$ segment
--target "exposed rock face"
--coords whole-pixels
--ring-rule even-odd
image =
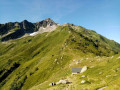
[[[60,81],[56,83],[56,85],[61,84],[67,84],[68,82],[68,80],[60,80]]]
[[[35,25],[37,28],[38,30],[40,27],[47,28],[45,27],[50,26],[57,25],[57,23],[56,23],[52,20],[49,18],[47,19],[46,19],[42,21],[35,23]]]
[[[57,26],[58,25],[51,25],[53,26],[48,25],[44,28],[45,27],[40,27],[39,30],[40,33],[46,32],[50,32],[55,30]]]
[[[102,87],[96,90],[105,90],[103,89],[107,88],[107,86],[103,87]]]
[[[23,20],[25,21],[21,22],[21,27],[20,28],[24,30],[25,33],[28,33],[36,31],[36,26],[32,23],[27,21],[27,20]]]
[[[85,75],[80,76],[83,77],[85,77]]]
[[[29,22],[26,20],[25,20],[21,22],[11,22],[4,24],[0,24],[0,31],[1,41],[6,41],[11,39],[15,39],[20,37],[27,33],[31,33],[38,32],[34,34],[31,35],[33,36],[39,33],[47,32],[51,32],[51,31],[55,30],[58,25],[58,24],[54,22],[54,21],[49,18],[44,20],[43,20],[39,22],[33,23]]]
[[[82,80],[81,82],[82,84],[86,82],[86,80]]]
[[[81,73],[85,72],[87,70],[87,66],[84,66],[81,71]]]

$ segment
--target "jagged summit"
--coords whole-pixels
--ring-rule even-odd
[[[56,23],[50,18],[47,18],[45,19],[38,22],[44,21],[48,22],[52,22]],[[37,21],[36,23],[38,23]]]
[[[36,23],[35,23],[37,27],[41,27],[41,26],[45,28],[46,27],[48,26],[57,25],[57,23],[55,23],[52,19],[48,18],[47,19],[40,21]]]
[[[50,21],[54,22],[51,18],[48,18],[44,20],[47,21],[49,22]]]
[[[41,32],[39,33],[45,32],[49,32],[54,30],[54,29],[59,25],[52,20],[53,19],[48,18],[47,19],[34,23],[30,22],[26,20],[24,20],[21,22],[12,22],[4,24],[0,24],[0,32],[1,38],[0,38],[2,41],[6,41],[11,39],[15,39],[24,35],[27,33],[30,34],[28,33]]]
[[[21,22],[28,22],[26,19]]]
[[[50,26],[54,25],[57,25],[57,23],[52,20],[53,19],[48,18],[43,21],[46,21]]]

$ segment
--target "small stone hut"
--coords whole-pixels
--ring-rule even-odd
[[[72,74],[76,74],[81,72],[82,68],[72,68]]]

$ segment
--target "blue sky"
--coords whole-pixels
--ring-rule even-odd
[[[40,21],[47,18],[50,18],[57,22],[61,24],[69,22],[69,23],[73,23],[73,24],[82,26],[88,29],[94,30],[100,34],[108,38],[116,41],[120,43],[120,0],[0,0],[0,23],[13,22],[17,21],[20,22],[24,20],[25,19],[31,22],[35,22]]]

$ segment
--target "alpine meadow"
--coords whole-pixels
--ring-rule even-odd
[[[120,35],[120,21],[119,14],[120,7],[119,5],[120,1],[118,0],[71,0],[24,0],[12,0],[14,1],[6,0],[0,0],[0,90],[120,90]]]

